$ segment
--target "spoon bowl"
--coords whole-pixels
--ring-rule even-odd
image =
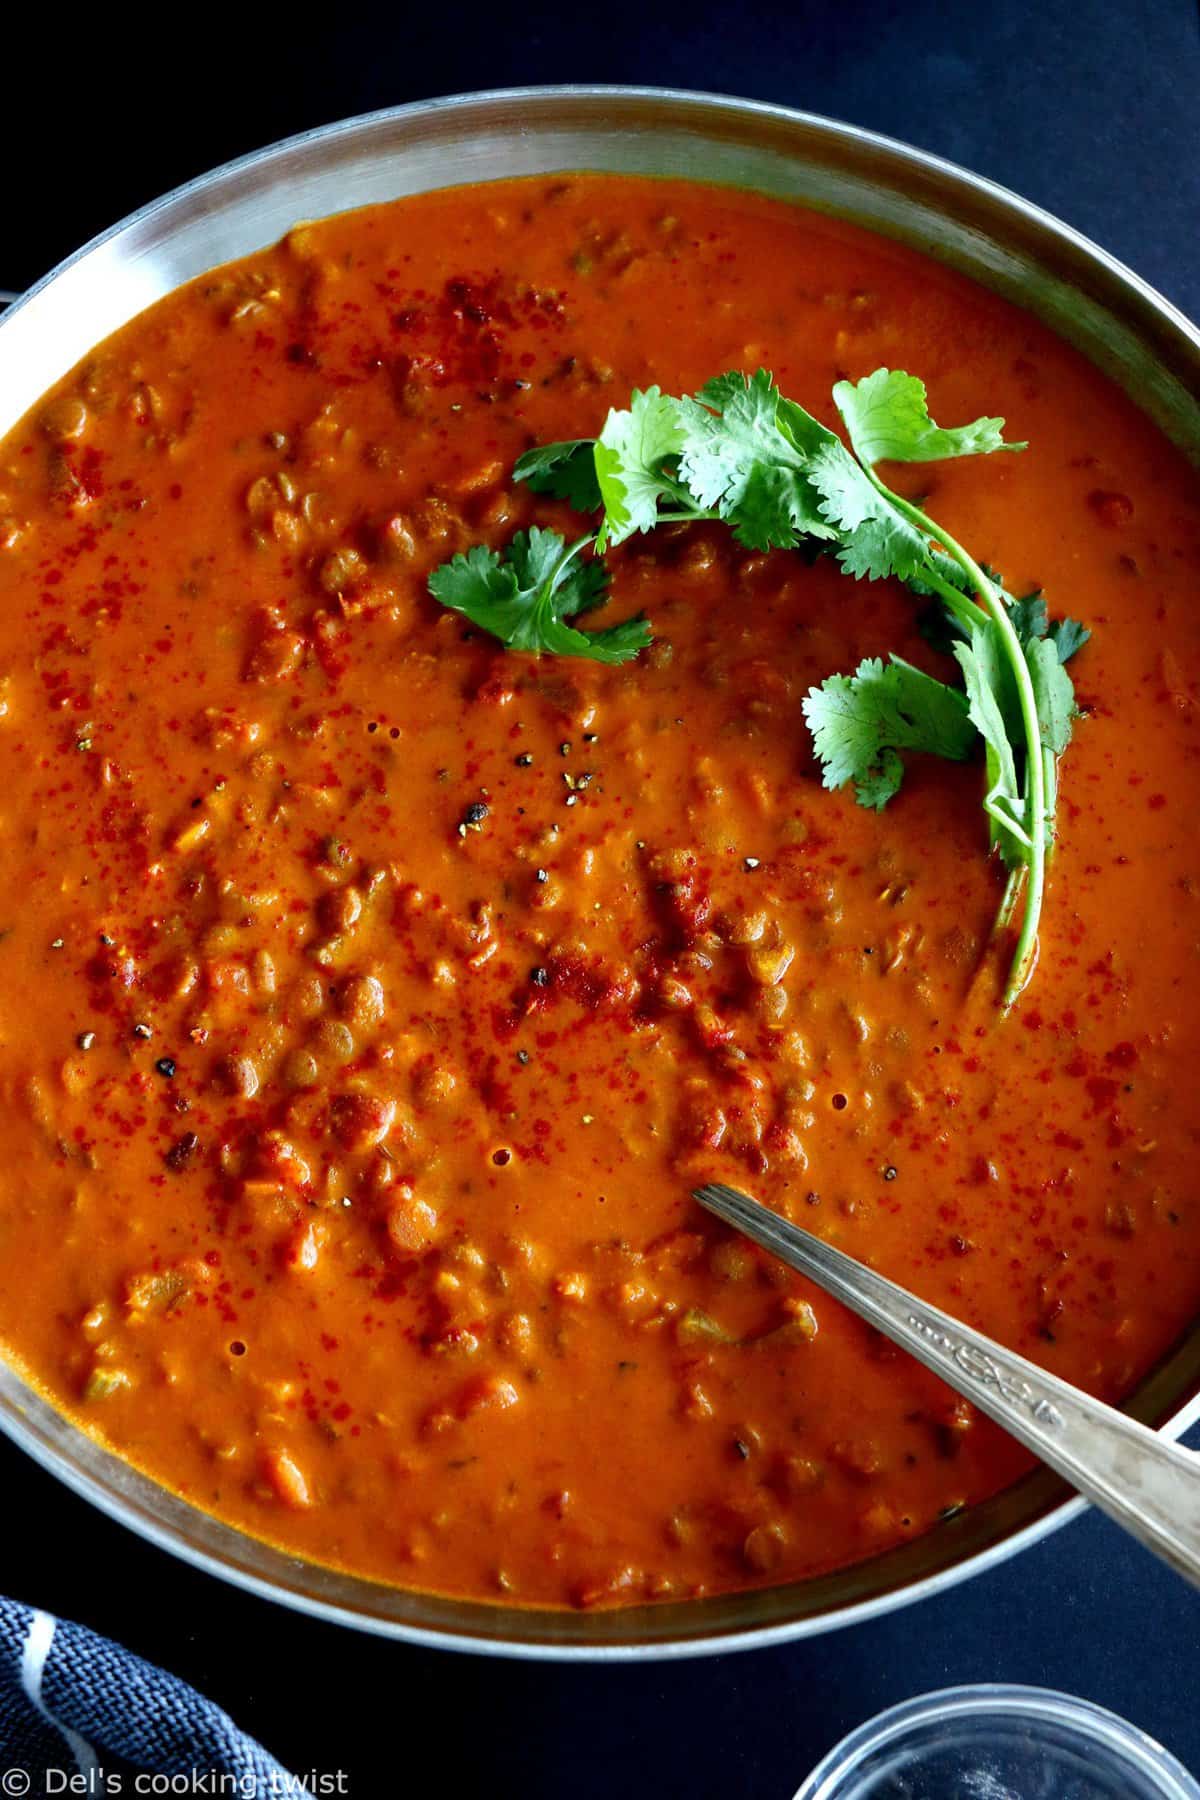
[[[810,1279],[920,1361],[1010,1433],[1082,1494],[1194,1585],[1200,1586],[1200,1459],[1079,1388],[1047,1372],[787,1220],[739,1190],[719,1183],[693,1190],[699,1204]]]

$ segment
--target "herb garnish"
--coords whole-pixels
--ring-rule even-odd
[[[828,788],[838,788],[853,780],[860,805],[880,810],[898,790],[904,773],[899,750],[928,751],[956,761],[968,758],[977,744],[977,732],[964,693],[936,680],[895,655],[885,665],[879,658],[863,660],[853,676],[833,675],[811,691],[803,706]]]
[[[642,616],[601,631],[585,633],[563,622],[604,603],[609,575],[600,561],[580,562],[576,558],[594,540],[587,536],[569,547],[559,534],[535,527],[515,535],[504,554],[477,545],[434,571],[429,580],[430,591],[441,603],[460,612],[513,649],[590,658],[612,664],[626,663],[651,641],[649,626]]]
[[[1003,439],[1003,419],[986,416],[954,429],[935,424],[919,378],[881,368],[857,383],[838,381],[832,392],[850,444],[780,392],[769,372],[729,372],[708,383],[694,398],[665,395],[656,387],[634,392],[628,410],[611,410],[599,437],[537,447],[517,461],[514,476],[582,511],[601,512],[599,530],[569,546],[558,534],[535,529],[514,537],[506,556],[478,546],[433,573],[430,592],[514,648],[625,663],[651,640],[643,617],[591,633],[564,623],[604,601],[608,581],[600,557],[612,546],[666,522],[721,519],[750,550],[811,546],[829,552],[854,579],[898,578],[935,605],[921,627],[961,668],[962,688],[938,681],[898,657],[866,659],[852,675],[831,675],[802,702],[827,788],[853,782],[858,803],[880,810],[902,785],[904,751],[922,751],[961,761],[983,740],[989,839],[1010,873],[996,927],[1006,927],[1024,902],[1003,1004],[1011,1005],[1032,973],[1057,796],[1057,764],[1070,739],[1076,707],[1066,663],[1090,634],[1073,620],[1050,621],[1040,594],[1017,600],[924,510],[885,485],[875,468],[882,461],[916,463],[1026,448]]]

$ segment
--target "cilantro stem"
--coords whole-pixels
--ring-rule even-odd
[[[1014,868],[1009,873],[1004,892],[994,925],[994,936],[1007,927],[1011,921],[1019,896],[1024,874],[1022,869]]]
[[[1018,698],[1025,741],[1025,821],[1028,838],[1028,878],[1023,913],[1002,1003],[1004,1011],[1010,1009],[1028,982],[1037,959],[1038,929],[1044,896],[1047,843],[1047,770],[1035,695],[1028,665],[1005,603],[980,566],[956,540],[923,511],[888,488],[869,467],[865,470],[874,487],[906,518],[940,545],[970,579],[982,604],[972,611],[991,619],[997,628],[1011,667]],[[998,928],[1009,924],[1021,886],[1020,870],[1011,872],[996,924]],[[922,577],[935,587],[957,618],[962,616],[963,596],[940,577]]]
[[[965,626],[985,622],[988,616],[980,606],[934,570],[921,570],[921,582],[938,593],[947,609],[957,621]]]
[[[698,507],[689,489],[680,481],[662,469],[658,476],[659,484],[663,492],[671,495],[682,510],[678,516],[693,519],[702,518],[713,519],[719,516],[715,511],[707,511]],[[660,513],[660,518],[674,516]]]
[[[554,569],[550,579],[549,587],[551,593],[557,591],[571,563],[582,551],[596,542],[596,534],[591,534],[577,540],[565,549]]]
[[[663,493],[670,496],[676,503],[672,509],[658,511],[658,522],[697,522],[717,520],[721,515],[717,510],[703,508],[697,505],[689,490],[682,482],[668,474],[663,468],[659,473],[658,480]]]

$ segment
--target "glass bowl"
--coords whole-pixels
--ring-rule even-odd
[[[1151,1737],[1104,1708],[1064,1693],[1031,1687],[986,1684],[945,1689],[901,1703],[857,1728],[825,1757],[796,1793],[795,1800],[1200,1800],[1200,1786],[1180,1763]]]

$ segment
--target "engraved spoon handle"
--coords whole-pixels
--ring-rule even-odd
[[[965,1325],[735,1189],[720,1183],[695,1189],[695,1197],[705,1208],[805,1275],[924,1364],[990,1416],[1096,1505],[1195,1585],[1200,1586],[1200,1458]]]

